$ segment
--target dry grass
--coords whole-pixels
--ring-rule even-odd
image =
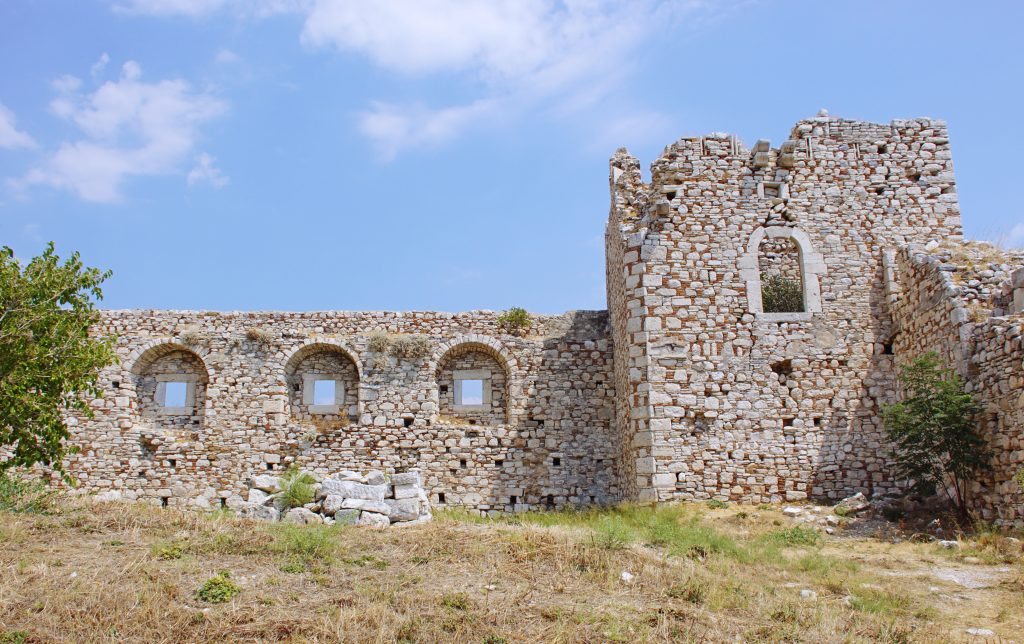
[[[444,513],[428,525],[382,531],[352,528],[267,525],[217,514],[206,515],[125,504],[96,504],[62,498],[50,514],[0,513],[0,641],[176,642],[181,641],[503,642],[714,641],[938,641],[959,639],[965,627],[980,626],[1008,634],[1021,632],[1024,622],[1019,606],[1022,580],[1020,545],[993,534],[952,553],[933,545],[830,538],[793,525],[775,511],[731,506],[711,511],[699,506],[635,507],[573,513],[530,514],[492,522],[458,511]],[[993,587],[970,591],[929,575],[929,570],[941,568],[996,575]],[[224,570],[242,591],[222,604],[197,600],[197,589]],[[1009,570],[963,562],[965,552],[986,553]],[[817,592],[816,599],[800,598],[802,588]]]

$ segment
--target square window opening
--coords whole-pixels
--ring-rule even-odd
[[[178,408],[186,406],[188,383],[175,381],[165,383],[165,389],[163,406],[170,408]]]
[[[465,380],[461,380],[461,400],[457,401],[456,404],[463,405],[483,405],[483,389],[484,381],[481,379],[469,379]]]
[[[313,405],[334,405],[336,402],[336,381],[332,380],[315,380],[313,390]]]

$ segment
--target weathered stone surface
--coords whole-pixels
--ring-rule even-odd
[[[419,472],[403,472],[394,474],[391,477],[391,483],[396,486],[421,486],[422,484]]]
[[[367,485],[351,481],[339,481],[331,479],[323,480],[321,493],[326,496],[334,495],[346,498],[382,501],[385,497],[387,489],[385,485]]]
[[[345,498],[339,495],[332,495],[325,496],[321,502],[321,509],[322,513],[328,516],[332,516],[340,509],[344,507]]]
[[[379,485],[383,485],[386,483],[386,479],[384,473],[378,470],[373,470],[375,471],[368,472],[365,479],[366,484],[375,486]]]
[[[357,525],[378,528],[385,528],[389,526],[390,522],[389,518],[385,515],[366,511],[362,511],[357,521]]]
[[[250,487],[271,494],[279,491],[280,482],[278,477],[267,475],[259,475],[252,477],[250,483]]]
[[[343,509],[336,511],[333,517],[336,524],[341,525],[355,525],[359,519],[360,511],[352,509]]]
[[[858,493],[844,499],[839,503],[834,506],[833,510],[840,515],[849,515],[858,513],[869,508],[871,504],[863,494],[858,492]]]
[[[316,513],[303,507],[290,509],[285,515],[283,521],[287,523],[302,525],[310,525],[323,523],[323,518]]]
[[[388,499],[384,501],[390,509],[388,515],[392,522],[410,521],[419,517],[421,509],[420,503],[418,499],[410,499]]]
[[[267,521],[279,521],[281,514],[276,508],[268,506],[250,506],[242,510],[243,516],[247,516],[256,519]]]
[[[417,498],[421,489],[419,486],[413,485],[394,485],[394,496],[396,499]]]
[[[386,501],[380,501],[357,499],[345,499],[342,504],[342,508],[349,509],[365,510],[365,511],[388,515],[392,512]]]

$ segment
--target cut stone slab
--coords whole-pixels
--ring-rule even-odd
[[[417,498],[421,489],[420,487],[413,485],[394,485],[394,498],[396,499]]]
[[[389,516],[392,522],[411,521],[417,519],[420,515],[420,503],[418,499],[388,499],[384,501],[390,508]]]
[[[375,501],[360,499],[344,499],[341,508],[348,509],[362,510],[386,515],[390,515],[391,509],[387,503],[382,501]]]
[[[339,495],[332,495],[334,494],[324,497],[321,503],[321,509],[322,513],[328,516],[334,516],[336,512],[344,507],[343,505],[346,499]]]
[[[840,515],[844,514],[848,515],[857,513],[870,508],[870,503],[863,493],[858,493],[844,499],[834,506],[833,510]]]
[[[337,525],[354,525],[358,522],[360,511],[352,509],[342,509],[335,512],[333,519]]]
[[[278,477],[267,475],[259,475],[252,477],[250,483],[250,487],[268,493],[272,494],[279,491],[280,487],[280,482]]]
[[[381,501],[385,499],[387,485],[366,485],[351,481],[340,481],[331,479],[327,479],[323,483],[321,494],[325,496],[332,495],[337,495],[345,498]]]
[[[420,476],[419,472],[405,472],[403,473],[396,473],[391,478],[391,483],[396,486],[420,486],[421,484]]]
[[[383,472],[375,470],[369,472],[366,476],[366,483],[369,485],[383,485],[387,482]]]

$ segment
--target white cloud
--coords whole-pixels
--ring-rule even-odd
[[[541,111],[564,118],[584,110],[603,112],[609,96],[618,90],[633,68],[644,39],[664,30],[680,31],[683,19],[693,23],[729,12],[747,0],[478,0],[116,0],[119,10],[156,15],[206,16],[216,12],[229,12],[240,18],[259,17],[288,12],[305,15],[301,41],[310,48],[326,48],[362,56],[380,68],[406,75],[458,74],[477,84],[477,95],[463,103],[426,107],[422,100],[401,104],[384,100],[375,101],[356,117],[359,130],[373,142],[382,158],[392,158],[404,148],[442,143],[489,119],[519,117]],[[615,123],[614,114],[603,115],[607,126]],[[668,118],[663,115],[653,115],[662,123]]]
[[[226,111],[226,103],[210,94],[195,91],[184,80],[165,80],[149,83],[141,81],[142,71],[137,63],[130,61],[123,65],[121,76],[117,81],[108,81],[90,94],[80,92],[80,82],[72,77],[63,77],[53,84],[59,95],[51,104],[51,112],[77,126],[84,136],[78,140],[65,142],[40,165],[32,169],[21,179],[12,182],[15,188],[43,185],[70,190],[86,201],[115,202],[121,200],[121,186],[125,178],[135,176],[154,176],[180,173],[182,164],[192,155],[202,125]]]
[[[421,106],[396,105],[382,102],[374,103],[370,109],[358,115],[358,125],[360,132],[375,142],[378,153],[382,160],[391,160],[403,147],[440,143],[452,138],[465,127],[495,111],[496,103],[489,100],[480,100],[470,104],[434,110]]]
[[[218,51],[215,56],[215,60],[218,64],[227,65],[233,64],[241,61],[241,57],[236,53],[229,49],[223,48]]]
[[[199,155],[196,159],[196,166],[188,173],[187,182],[190,187],[202,183],[208,183],[217,189],[225,186],[230,182],[230,178],[222,174],[221,170],[214,165],[215,158],[204,152]]]
[[[109,55],[105,52],[103,52],[97,61],[90,69],[90,75],[95,80],[99,78],[103,74],[110,59]]]
[[[35,148],[37,145],[33,138],[26,133],[16,129],[16,121],[14,113],[0,102],[0,149]]]
[[[1012,248],[1017,248],[1024,247],[1024,222],[1015,225],[1008,233],[1007,245]]]
[[[375,143],[382,157],[391,158],[403,148],[443,142],[486,119],[520,115],[547,108],[562,116],[596,106],[620,85],[642,40],[659,26],[710,7],[696,0],[644,0],[628,3],[601,0],[395,0],[376,2],[317,0],[306,19],[301,40],[309,47],[327,47],[364,56],[376,65],[402,74],[453,73],[471,74],[481,85],[480,97],[465,104],[426,108],[421,104],[377,103],[359,116],[359,129]],[[730,3],[724,1],[714,6],[720,10]]]

